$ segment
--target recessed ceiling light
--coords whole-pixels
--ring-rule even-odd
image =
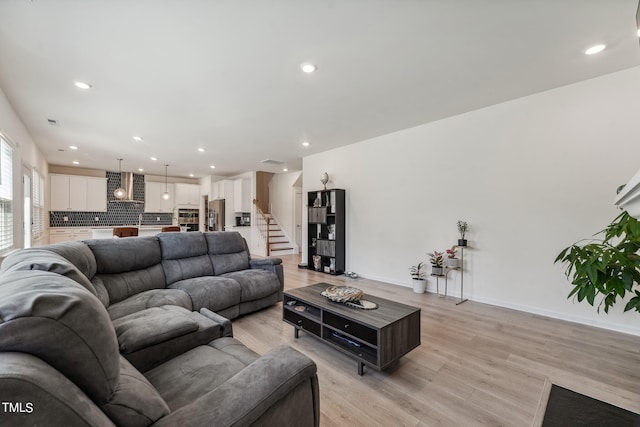
[[[72,162],[74,165],[78,165],[79,163],[79,161],[74,161]]]
[[[191,173],[190,172],[189,177],[194,177],[194,175],[195,174]]]
[[[211,165],[210,167],[211,169],[215,169],[215,165]]]
[[[68,147],[72,150],[77,150],[78,148],[77,146],[71,145]]]
[[[158,158],[154,157],[149,158],[153,161],[157,161],[157,159]]]
[[[311,144],[310,143],[306,141],[301,143],[303,145],[301,146],[307,147]]]
[[[203,148],[198,148],[197,150],[200,152],[204,152],[206,150]]]
[[[638,29],[637,32],[637,36],[640,37],[640,29]]]
[[[288,168],[283,168],[283,170],[282,168],[283,172],[287,172],[288,170]]]
[[[606,48],[606,45],[602,44],[597,44],[599,45],[595,45],[589,48],[585,51],[585,54],[590,55],[596,54],[602,51]]]
[[[139,168],[138,170],[139,172],[143,172],[145,170],[143,168]]]
[[[141,136],[133,136],[133,138],[134,140],[139,142],[143,141],[143,137]]]
[[[84,82],[77,81],[74,83],[76,87],[86,90],[92,88],[92,85],[89,84]]]
[[[317,69],[316,65],[309,63],[304,63],[300,66],[302,70],[302,71],[306,73],[312,73],[317,70]]]

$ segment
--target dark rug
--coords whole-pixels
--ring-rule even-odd
[[[613,427],[640,426],[640,415],[612,405],[558,386],[552,385],[542,425],[544,427],[560,427],[582,426]]]

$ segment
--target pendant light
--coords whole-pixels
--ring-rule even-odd
[[[118,162],[119,160],[119,169],[120,183],[119,187],[115,190],[114,191],[114,196],[118,199],[123,199],[126,195],[126,191],[122,186],[122,174],[121,163],[123,159],[119,157]]]
[[[168,191],[167,176],[167,172],[168,164],[165,164],[165,191],[162,196],[164,200],[168,200],[170,199],[170,195]]]

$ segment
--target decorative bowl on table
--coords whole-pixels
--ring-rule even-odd
[[[332,286],[323,291],[321,295],[335,302],[341,302],[341,303],[360,300],[365,294],[359,289],[353,287],[345,286]]]

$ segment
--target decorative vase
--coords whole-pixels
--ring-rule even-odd
[[[413,292],[416,293],[424,293],[425,291],[426,285],[426,281],[423,279],[412,279],[413,285]]]
[[[432,275],[439,276],[443,275],[443,267],[441,266],[432,266]]]
[[[314,266],[314,269],[317,271],[321,271],[321,257],[317,255],[313,255],[312,258]]]
[[[467,245],[467,239],[458,239],[458,245],[456,246],[466,247]]]
[[[320,180],[324,187],[324,190],[326,190],[326,184],[327,184],[329,180],[329,176],[328,176],[327,172],[325,172],[321,175]]]
[[[457,258],[447,258],[447,267],[450,268],[458,268],[459,266],[459,259]]]

